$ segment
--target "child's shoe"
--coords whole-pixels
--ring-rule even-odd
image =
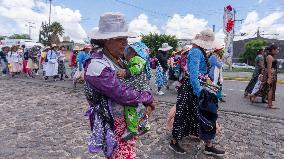
[[[126,142],[132,139],[138,135],[138,134],[134,132],[130,132],[126,130],[123,134],[122,137],[121,137],[124,142]]]

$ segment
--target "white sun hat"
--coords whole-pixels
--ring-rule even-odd
[[[200,33],[195,36],[195,38],[190,42],[194,44],[195,44],[204,49],[208,49],[207,50],[218,48],[220,45],[215,41],[215,37],[214,32],[209,29],[207,29],[200,32]]]
[[[171,46],[167,43],[163,43],[161,48],[157,49],[163,51],[168,51],[172,49],[174,47]]]
[[[104,13],[100,18],[99,23],[98,30],[90,32],[88,36],[92,39],[108,39],[120,37],[134,37],[137,35],[134,33],[128,32],[128,26],[124,15],[120,13]]]

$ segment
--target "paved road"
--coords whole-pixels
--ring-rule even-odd
[[[232,76],[247,77],[251,77],[252,76],[252,72],[223,72],[223,75],[226,76]],[[278,74],[278,79],[280,80],[284,80],[284,74]]]
[[[277,85],[276,96],[276,100],[275,105],[281,108],[277,110],[266,109],[266,104],[258,103],[251,104],[248,99],[244,99],[243,96],[244,90],[248,82],[242,81],[224,81],[224,92],[228,96],[224,99],[228,102],[224,103],[220,103],[220,109],[226,111],[238,112],[250,114],[259,116],[263,116],[273,118],[284,119],[284,85],[280,84]],[[42,84],[43,83],[54,86],[59,86],[69,88],[73,88],[71,80],[65,81],[59,81],[55,82],[51,81],[45,82],[39,77],[36,79],[18,78],[15,80],[26,81],[32,81],[36,83]],[[171,86],[169,91],[164,89],[165,95],[163,96],[157,96],[156,94],[156,99],[160,101],[165,101],[174,104],[176,101],[177,94],[173,86]],[[153,80],[150,82],[153,89],[153,93],[155,93],[156,89],[155,85]],[[78,85],[78,88],[74,91],[82,91],[82,85]],[[257,100],[260,102],[260,99]]]
[[[276,96],[276,100],[275,105],[281,108],[277,110],[266,109],[266,104],[258,103],[251,104],[248,99],[244,99],[243,96],[244,90],[248,82],[238,81],[224,81],[224,90],[223,92],[227,95],[224,99],[226,100],[226,103],[220,103],[220,106],[221,110],[228,111],[246,113],[255,115],[260,116],[264,116],[274,118],[284,119],[284,85],[280,85],[280,84],[277,85]],[[173,103],[176,102],[176,98],[177,94],[171,86],[169,91],[165,90],[165,95],[163,96],[158,96],[157,98],[161,101],[165,101]],[[257,98],[258,102],[262,100]]]
[[[35,80],[28,80],[26,81],[14,79],[0,79],[1,108],[0,115],[0,154],[0,158],[7,159],[21,158],[22,159],[66,159],[88,159],[86,158],[101,159],[100,155],[92,155],[87,152],[87,141],[89,130],[88,120],[83,115],[88,106],[81,89],[75,90],[69,87],[68,82],[47,83]],[[284,120],[274,119],[243,114],[221,111],[219,121],[223,128],[221,134],[216,138],[215,143],[227,150],[227,155],[223,158],[232,159],[246,158],[255,159],[269,158],[280,159],[284,158]],[[188,151],[188,154],[183,156],[174,154],[168,147],[169,140],[171,136],[170,131],[166,129],[166,116],[172,104],[167,102],[160,102],[151,120],[151,131],[138,140],[137,159],[183,159],[194,158],[203,159],[207,158],[214,159],[202,154],[203,143],[194,141],[189,138],[185,138],[182,142],[183,147]]]

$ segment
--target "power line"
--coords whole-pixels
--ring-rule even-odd
[[[170,18],[173,17],[164,13],[161,13],[153,10],[142,8],[144,7],[137,6],[133,4],[120,0],[114,0],[117,2],[125,5],[130,6],[134,8],[142,10],[146,12],[147,12],[161,16],[164,16]]]

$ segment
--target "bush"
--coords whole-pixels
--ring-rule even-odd
[[[174,48],[171,50],[175,50],[177,47],[177,40],[175,36],[163,34],[151,33],[150,34],[144,35],[142,35],[142,39],[141,41],[145,43],[151,50],[151,57],[155,56],[156,53],[163,43],[167,43]],[[171,54],[171,51],[170,52]]]

